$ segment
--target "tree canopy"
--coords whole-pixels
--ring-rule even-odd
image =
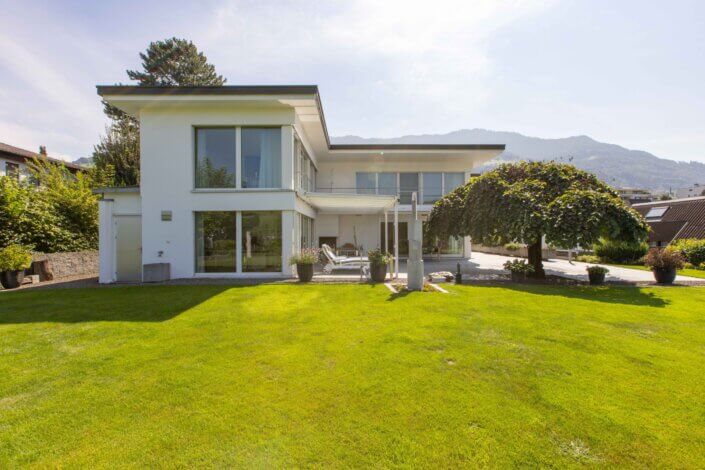
[[[648,227],[641,215],[629,207],[614,190],[594,176],[571,165],[552,162],[521,162],[501,165],[452,192],[436,203],[426,226],[427,236],[470,236],[475,241],[489,246],[512,242],[521,242],[529,245],[529,261],[534,267],[536,276],[544,277],[541,255],[542,238],[549,244],[561,247],[590,246],[601,238],[625,241],[642,241],[648,233]]]
[[[216,73],[214,65],[208,63],[206,56],[190,41],[173,37],[165,40],[150,43],[146,51],[140,54],[143,70],[126,70],[129,79],[137,81],[139,86],[222,86],[227,80]],[[104,112],[112,121],[106,130],[106,134],[94,148],[93,158],[96,166],[104,171],[111,166],[115,176],[114,184],[118,186],[131,186],[139,184],[139,124],[137,120],[104,101]]]

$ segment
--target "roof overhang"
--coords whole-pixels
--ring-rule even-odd
[[[303,194],[302,198],[321,213],[350,214],[380,214],[393,209],[397,200],[396,196],[384,195],[348,194],[307,192]]]
[[[342,157],[362,160],[383,158],[402,159],[414,159],[431,155],[439,159],[452,159],[463,158],[476,165],[496,157],[506,148],[503,144],[455,144],[445,145],[423,144],[331,144],[317,85],[228,86],[190,87],[154,86],[97,86],[97,92],[106,101],[134,117],[138,117],[141,109],[179,107],[200,107],[207,106],[222,109],[231,109],[235,107],[279,108],[294,109],[297,123],[312,146],[318,160],[337,161]]]

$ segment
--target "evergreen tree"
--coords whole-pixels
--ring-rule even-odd
[[[173,37],[162,41],[151,42],[145,53],[140,53],[143,71],[133,70],[126,71],[129,78],[138,82],[138,86],[222,86],[227,80],[216,73],[214,65],[207,62],[206,56],[190,41]],[[112,123],[108,128],[106,134],[94,148],[93,156],[96,167],[100,170],[111,168],[115,175],[115,184],[119,186],[131,186],[139,184],[139,122],[119,109],[103,101],[105,114],[111,119]]]

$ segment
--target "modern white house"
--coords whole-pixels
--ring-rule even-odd
[[[474,167],[502,153],[505,145],[343,145],[330,142],[317,86],[246,86],[188,87],[97,86],[98,94],[106,101],[140,120],[141,136],[141,185],[137,188],[105,188],[100,190],[100,282],[141,281],[145,264],[169,265],[170,278],[229,277],[288,277],[294,275],[287,259],[303,247],[327,245],[364,254],[372,248],[382,248],[403,258],[407,250],[407,227],[412,193],[417,192],[420,214],[428,214],[434,202],[469,179]],[[424,252],[429,255],[461,257],[470,250],[469,240],[427,241]]]

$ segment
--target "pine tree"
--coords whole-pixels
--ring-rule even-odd
[[[138,86],[222,86],[227,80],[216,73],[214,65],[208,63],[205,55],[190,41],[175,38],[152,42],[144,53],[140,53],[143,71],[133,70],[126,71],[129,78],[138,82]],[[116,186],[131,186],[139,184],[139,122],[119,109],[103,101],[104,113],[113,121],[94,149],[93,158],[97,169],[103,171],[114,171]]]

